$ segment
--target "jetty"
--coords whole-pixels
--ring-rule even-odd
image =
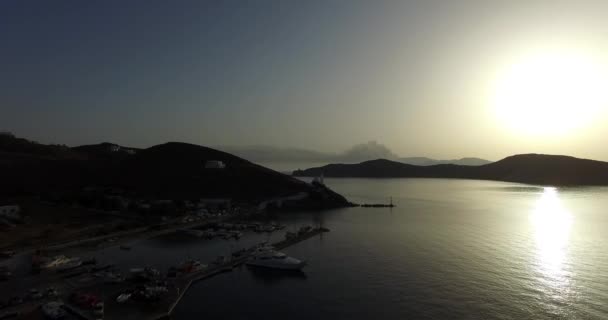
[[[369,208],[383,208],[385,207],[392,208],[396,206],[393,204],[392,197],[390,197],[390,201],[388,204],[376,203],[366,203],[357,205],[360,207]]]
[[[179,276],[174,279],[166,279],[168,292],[162,298],[157,301],[149,302],[144,302],[128,301],[124,303],[118,303],[115,298],[123,292],[135,289],[134,284],[130,287],[124,286],[119,290],[116,290],[107,296],[105,303],[105,318],[124,320],[137,319],[152,320],[169,318],[175,308],[180,302],[190,287],[195,283],[222,273],[230,271],[236,267],[242,265],[254,255],[255,248],[243,249],[238,253],[226,258],[225,262],[213,264],[201,270]],[[287,233],[293,235],[281,241],[272,244],[278,251],[321,234],[330,230],[322,227],[316,228],[309,227],[297,233]]]

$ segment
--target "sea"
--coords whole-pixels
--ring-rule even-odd
[[[342,179],[324,179],[328,186],[356,203],[388,203],[392,197],[395,208],[353,208],[282,215],[279,220],[293,230],[302,225],[322,225],[332,231],[283,250],[289,255],[305,260],[309,263],[301,273],[280,273],[242,267],[196,284],[189,290],[173,314],[174,319],[502,319],[608,319],[608,187],[560,188],[490,181],[440,179]],[[187,246],[168,250],[195,255],[195,247]],[[238,242],[260,241],[260,235],[255,234]]]
[[[148,265],[163,271],[181,261],[193,259],[209,262],[217,257],[260,242],[281,240],[286,231],[294,231],[305,225],[324,226],[331,231],[284,249],[286,254],[308,262],[302,272],[279,272],[243,266],[194,284],[185,295],[172,314],[171,319],[537,319],[608,319],[608,187],[576,187],[562,188],[491,181],[444,179],[381,179],[325,178],[326,185],[356,203],[395,203],[395,208],[347,208],[331,210],[277,214],[274,221],[288,225],[285,230],[271,234],[248,232],[239,240],[202,239],[178,233],[131,243],[132,250],[126,251],[113,246],[97,252],[95,257],[125,267]]]

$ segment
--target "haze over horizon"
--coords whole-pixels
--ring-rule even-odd
[[[437,1],[351,1],[347,2],[293,1],[242,2],[236,1],[115,1],[93,2],[67,1],[3,1],[0,5],[0,40],[4,45],[0,58],[4,67],[0,77],[0,129],[43,143],[64,143],[72,146],[107,141],[127,146],[146,147],[171,140],[211,146],[268,146],[338,153],[364,141],[378,141],[400,156],[424,156],[439,159],[474,157],[495,160],[521,153],[561,154],[608,161],[608,151],[603,146],[608,130],[607,93],[608,78],[607,1],[512,1],[500,3],[473,0],[453,2]]]

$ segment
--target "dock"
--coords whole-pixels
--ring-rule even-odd
[[[169,318],[173,311],[180,302],[190,287],[195,283],[222,273],[231,271],[234,268],[244,264],[253,254],[253,250],[249,249],[237,257],[233,257],[228,261],[224,263],[211,266],[199,271],[184,275],[167,281],[169,291],[166,296],[159,301],[151,302],[135,302],[129,301],[123,304],[116,303],[116,296],[122,292],[131,289],[128,287],[124,287],[109,295],[105,303],[105,318],[110,319],[130,320],[131,319],[141,319],[152,320]],[[314,228],[304,233],[301,233],[294,237],[277,242],[272,244],[278,251],[288,247],[316,236],[329,231],[327,228]]]

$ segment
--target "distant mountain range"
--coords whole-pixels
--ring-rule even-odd
[[[449,160],[439,160],[423,157],[408,157],[404,158],[398,158],[397,161],[402,163],[407,164],[422,166],[429,166],[443,164],[451,164],[467,166],[477,166],[492,163],[490,161],[483,159],[471,157]]]
[[[442,178],[452,178],[492,180],[525,183],[530,184],[562,186],[567,185],[608,185],[608,162],[583,159],[559,155],[523,154],[508,157],[497,162],[476,166],[470,166],[446,164],[427,166],[419,166],[383,159],[367,161],[356,164],[332,164],[320,167],[294,171],[293,176],[318,176],[322,174],[326,177],[378,177],[382,178],[397,177]]]
[[[1,134],[0,142],[0,198],[28,195],[77,193],[82,190],[90,187],[115,189],[138,198],[166,199],[230,198],[242,201],[256,201],[302,193],[309,194],[307,202],[301,206],[326,208],[350,205],[345,198],[326,188],[316,187],[292,177],[255,164],[225,152],[197,145],[175,142],[171,142],[144,149],[125,147],[110,143],[82,146],[72,148],[62,145],[44,145],[6,134]],[[209,161],[222,163],[225,167],[220,169],[206,167]]]
[[[423,166],[442,164],[475,165],[481,165],[490,163],[490,161],[477,158],[466,158],[450,160],[438,160],[425,157],[401,157],[397,155],[384,145],[373,141],[356,145],[341,153],[336,153],[322,152],[298,148],[283,148],[267,146],[243,146],[239,147],[221,146],[216,148],[239,156],[257,163],[354,163],[381,158],[404,163]]]

